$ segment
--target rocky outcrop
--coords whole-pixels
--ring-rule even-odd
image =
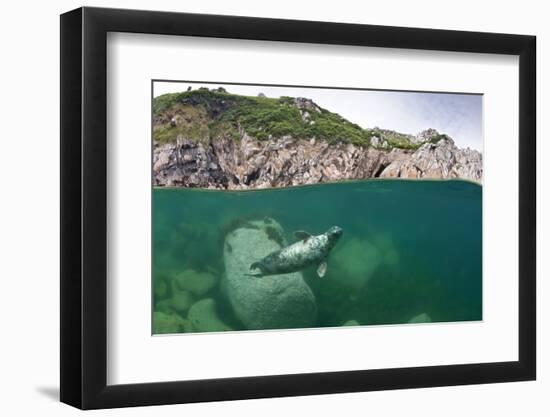
[[[154,186],[174,186],[220,188],[232,188],[230,185],[235,182],[231,174],[223,171],[219,164],[219,157],[223,158],[224,154],[219,156],[211,145],[206,146],[191,140],[179,139],[176,144],[167,144],[160,146],[155,146],[153,160]]]
[[[226,236],[224,244],[224,253],[225,275],[224,290],[232,306],[236,316],[247,329],[274,329],[310,327],[316,323],[317,309],[313,293],[304,280],[301,272],[270,276],[258,277],[250,275],[250,265],[286,244],[281,226],[272,219],[251,221],[232,231]]]
[[[448,136],[439,134],[433,129],[422,132],[411,141],[421,145],[416,149],[390,148],[387,141],[375,137],[370,147],[341,143],[332,144],[314,139],[296,139],[289,136],[258,141],[241,131],[239,140],[223,137],[204,143],[179,137],[176,143],[155,144],[153,160],[154,186],[176,186],[227,189],[270,188],[368,178],[431,178],[446,179],[459,178],[482,183],[482,155],[478,151],[458,148]],[[303,108],[302,117],[317,110],[308,104],[300,103]]]
[[[384,178],[435,179],[445,179],[458,178],[481,182],[482,176],[482,158],[480,153],[476,151],[468,149],[459,149],[450,138],[446,137],[434,143],[431,142],[425,143],[409,157],[396,159],[381,172],[380,177]]]

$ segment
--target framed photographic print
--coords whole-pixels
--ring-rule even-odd
[[[536,376],[535,255],[535,37],[527,36],[227,16],[90,8],[81,8],[61,15],[61,401],[84,409],[530,380]]]

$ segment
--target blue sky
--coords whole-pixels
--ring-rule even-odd
[[[363,90],[252,86],[246,86],[226,84],[204,84],[184,82],[154,82],[154,96],[172,92],[184,91],[190,86],[197,88],[201,87],[216,88],[221,86],[231,93],[256,96],[260,91],[269,97],[289,96],[309,98],[325,109],[332,111],[365,128],[378,127],[411,134],[415,134],[427,128],[433,128],[452,137],[459,147],[467,147],[481,151],[483,147],[482,130],[482,95],[466,94],[431,93]]]

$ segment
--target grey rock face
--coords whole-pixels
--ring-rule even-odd
[[[218,158],[211,147],[185,139],[179,139],[176,144],[168,144],[156,146],[154,151],[153,158],[154,185],[159,186],[178,186],[207,188],[213,184],[218,186],[214,188],[226,188],[230,180],[230,175],[222,170],[219,165]]]
[[[317,312],[314,295],[304,280],[300,272],[288,274],[260,277],[250,276],[250,264],[261,259],[270,253],[281,248],[281,243],[286,244],[281,226],[272,219],[250,221],[246,226],[235,229],[226,236],[224,247],[224,258],[226,277],[224,284],[225,290],[236,315],[247,329],[268,329],[309,327],[315,324]]]
[[[408,158],[393,161],[381,172],[380,177],[387,178],[403,178],[418,179],[422,178],[439,179],[447,179],[458,178],[481,182],[483,169],[482,166],[482,156],[479,152],[468,149],[459,149],[450,138],[444,138],[435,143],[425,143]]]
[[[424,130],[419,133],[415,136],[411,137],[411,141],[414,143],[423,143],[427,142],[431,140],[435,137],[440,135],[438,131],[434,129],[430,128],[425,130]]]
[[[153,161],[154,181],[155,186],[178,186],[225,189],[269,188],[378,177],[387,178],[436,178],[443,179],[458,178],[481,182],[483,171],[481,153],[468,149],[459,149],[449,137],[432,129],[420,133],[416,138],[417,143],[423,143],[417,150],[396,148],[390,149],[387,142],[375,137],[371,148],[344,143],[332,144],[314,139],[296,139],[288,136],[260,141],[252,138],[242,131],[240,140],[220,137],[207,144],[181,139],[175,144],[155,145]],[[300,103],[304,117],[316,110],[308,102]]]
[[[371,144],[373,147],[380,148],[388,149],[390,146],[388,142],[375,135],[371,137]]]
[[[302,112],[305,111],[313,111],[319,113],[321,112],[321,108],[315,103],[310,99],[302,97],[296,97],[298,98],[294,98],[294,103]]]

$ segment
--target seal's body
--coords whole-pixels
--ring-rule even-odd
[[[321,278],[325,275],[327,266],[326,260],[331,250],[343,233],[342,229],[338,226],[334,226],[325,233],[317,236],[313,236],[303,231],[295,232],[295,236],[301,240],[277,251],[271,253],[261,260],[253,263],[250,267],[251,270],[258,270],[259,272],[251,275],[260,277],[264,276],[290,273],[299,271],[311,265],[318,265],[317,273]]]

